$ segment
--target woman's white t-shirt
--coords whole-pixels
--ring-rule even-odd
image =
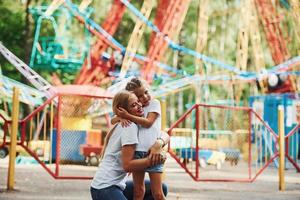
[[[106,148],[104,156],[92,181],[91,186],[96,189],[100,189],[108,187],[114,185],[119,186],[123,191],[125,188],[125,184],[127,177],[127,173],[124,171],[121,158],[121,154],[122,146],[127,145],[136,145],[138,142],[138,128],[135,123],[131,123],[129,127],[122,127],[119,123],[114,130],[110,138]]]

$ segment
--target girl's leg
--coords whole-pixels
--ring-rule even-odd
[[[145,193],[144,200],[154,200],[153,196],[152,195],[150,180],[145,180],[145,187],[146,189]],[[162,183],[162,189],[165,197],[167,196],[168,192],[168,188],[166,184],[164,183]]]
[[[134,200],[143,200],[145,192],[145,187],[144,180],[145,172],[141,171],[139,172],[134,172],[132,173],[134,189]]]
[[[162,184],[161,173],[149,173],[151,187],[152,195],[155,200],[165,200],[165,198],[162,188]]]

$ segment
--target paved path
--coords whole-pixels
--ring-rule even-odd
[[[300,174],[293,170],[286,170],[286,191],[282,192],[278,192],[278,178],[276,169],[269,169],[265,172],[253,183],[200,182],[196,182],[179,167],[171,157],[166,162],[166,182],[169,187],[169,191],[168,200],[193,200],[197,199],[228,200],[240,199],[247,200],[259,200],[270,199],[275,200],[279,199],[300,200]],[[37,165],[16,165],[16,182],[14,191],[6,191],[7,175],[7,160],[0,160],[0,200],[72,200],[90,200],[89,188],[90,180],[55,180],[41,167]],[[78,165],[70,168],[76,172],[85,170],[88,174],[93,174],[97,168],[91,167],[82,169]]]

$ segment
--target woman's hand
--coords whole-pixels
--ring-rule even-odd
[[[163,143],[161,139],[158,139],[151,147],[149,150],[149,153],[148,158],[150,159],[151,165],[155,165],[159,164],[164,163],[166,159],[166,155],[164,150],[163,149]]]

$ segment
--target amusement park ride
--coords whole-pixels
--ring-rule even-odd
[[[209,3],[205,0],[199,4],[199,27],[204,27],[203,29],[199,28],[197,40],[197,51],[193,51],[173,42],[177,38],[183,24],[190,2],[189,0],[183,1],[158,1],[157,12],[153,25],[148,18],[155,1],[145,1],[140,11],[135,8],[126,0],[114,0],[108,14],[101,27],[89,18],[92,10],[88,5],[92,1],[85,1],[78,7],[69,1],[53,1],[49,7],[39,7],[30,9],[36,22],[36,29],[30,64],[32,68],[47,67],[53,70],[58,69],[66,71],[75,71],[80,70],[74,82],[76,84],[89,84],[100,86],[111,82],[113,78],[108,75],[116,70],[120,70],[119,78],[123,78],[134,64],[140,67],[140,75],[150,83],[153,81],[154,75],[164,70],[168,74],[179,75],[175,68],[166,70],[160,68],[166,64],[159,63],[168,47],[176,51],[195,56],[196,68],[200,70],[199,60],[205,63],[211,63],[240,75],[247,70],[249,36],[254,50],[254,63],[256,67],[256,75],[251,78],[259,80],[261,88],[267,93],[296,92],[295,78],[285,72],[292,70],[293,66],[297,66],[298,61],[292,63],[283,69],[273,73],[269,72],[265,75],[265,66],[261,44],[261,37],[259,33],[259,16],[274,63],[278,65],[287,61],[290,57],[280,24],[282,17],[277,14],[274,6],[271,1],[259,0],[245,2],[241,9],[252,6],[251,10],[245,13],[241,22],[238,41],[236,68],[201,54],[207,41],[207,23],[209,19],[208,13],[203,12]],[[126,48],[112,37],[120,24],[126,8],[138,18]],[[84,25],[82,44],[72,42],[67,33],[70,33],[70,27],[75,18]],[[146,26],[150,27],[152,31],[148,52],[146,58],[136,54]],[[43,27],[43,20],[51,23],[54,31],[52,35],[41,37],[40,32]],[[296,13],[298,8],[297,2],[292,1],[290,6],[291,12]],[[98,39],[90,46],[90,36],[88,31]],[[62,17],[65,23],[57,24]],[[295,13],[295,22],[297,17]]]
[[[97,98],[86,101],[86,105],[103,105],[118,90],[123,88],[125,83],[118,85],[118,81],[130,77],[131,73],[142,77],[150,84],[154,83],[157,77],[162,77],[162,83],[154,88],[154,96],[166,98],[170,96],[170,100],[175,106],[173,93],[191,85],[196,89],[195,93],[200,97],[199,92],[205,85],[235,86],[236,95],[235,100],[239,101],[242,95],[243,87],[246,83],[257,85],[264,94],[277,93],[299,93],[300,50],[296,55],[289,52],[286,36],[281,24],[284,17],[277,12],[272,0],[241,0],[240,10],[241,16],[237,35],[235,67],[211,56],[205,55],[209,38],[209,22],[211,15],[207,10],[211,2],[207,0],[199,0],[198,26],[195,41],[196,51],[177,43],[180,32],[184,27],[191,0],[157,0],[145,0],[139,10],[127,0],[112,0],[111,8],[101,26],[91,19],[93,9],[89,6],[92,0],[83,0],[79,7],[68,0],[54,0],[49,6],[30,8],[35,24],[35,32],[29,67],[19,59],[3,45],[0,43],[0,51],[7,60],[21,72],[36,89],[28,88],[22,91],[21,100],[26,103],[32,103],[38,106],[47,98],[47,103],[54,100],[54,105],[57,106],[57,113],[61,112],[61,101],[62,97],[52,98],[59,93],[56,84],[62,84],[58,76],[53,75],[53,86],[32,69],[41,69],[53,72],[60,70],[77,74],[73,85],[89,85],[105,88],[107,93],[100,91]],[[137,19],[126,48],[113,37],[121,23],[123,16],[127,10]],[[189,75],[181,69],[168,65],[168,50],[175,54],[180,53],[194,58],[194,74]],[[294,22],[296,42],[300,45],[299,29],[300,25],[300,3],[296,0],[281,1],[291,11]],[[86,144],[80,147],[89,164],[94,164],[98,162],[98,155],[102,146],[98,146],[94,142],[90,142],[90,146]],[[13,84],[26,88],[1,75],[2,82],[1,93],[11,97]],[[147,28],[151,30],[150,38],[147,52],[143,55],[139,54],[139,48]],[[264,60],[263,37],[269,47],[270,55],[276,66],[267,68]],[[75,37],[71,25],[81,23],[81,35]],[[92,133],[87,135],[86,141],[103,140]],[[255,68],[254,73],[249,69],[250,49],[252,50],[253,58],[252,64]],[[56,120],[68,119],[66,113],[73,109],[63,107],[67,110]],[[81,115],[75,115],[71,117],[78,123],[85,120]],[[152,24],[150,15],[152,10],[157,10]],[[47,34],[42,31],[45,26],[53,28]],[[217,68],[221,74],[214,75],[211,68]],[[200,102],[197,98],[187,97],[192,102]],[[264,37],[260,35],[260,26],[264,32]],[[97,156],[92,153],[93,148],[97,152]],[[179,98],[185,99],[183,94]],[[74,97],[74,102],[79,99]],[[83,104],[78,103],[75,107]],[[206,90],[202,96],[206,95]],[[226,13],[230,11],[222,11]]]

